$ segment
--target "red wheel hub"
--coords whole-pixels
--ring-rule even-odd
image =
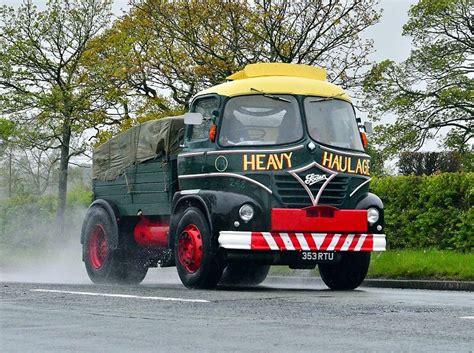
[[[193,273],[197,271],[200,267],[202,260],[203,255],[202,238],[200,231],[195,225],[192,224],[185,227],[185,228],[179,236],[178,241],[178,259],[180,263],[184,266],[189,273]]]
[[[103,265],[107,256],[107,240],[106,233],[102,225],[97,224],[93,227],[89,241],[88,246],[90,262],[94,269],[100,269]]]

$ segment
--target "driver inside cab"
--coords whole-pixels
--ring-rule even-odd
[[[224,111],[219,138],[219,144],[223,146],[280,145],[296,141],[302,137],[302,126],[296,99],[289,96],[276,97],[276,96],[252,95],[232,98],[227,104]]]
[[[250,139],[250,137],[246,126],[241,122],[237,118],[233,113],[228,114],[224,114],[224,118],[226,122],[226,129],[222,130],[220,140],[219,140],[222,145],[235,145],[244,143]]]

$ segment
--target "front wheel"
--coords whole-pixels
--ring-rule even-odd
[[[323,281],[331,290],[351,290],[357,288],[364,280],[368,271],[370,260],[370,252],[348,252],[346,253],[342,253],[340,262],[333,264],[322,264],[318,265],[320,274]]]
[[[184,211],[179,220],[174,245],[175,261],[178,273],[182,282],[186,287],[199,289],[210,288],[214,288],[220,280],[224,265],[217,255],[216,248],[213,243],[209,226],[207,220],[201,211],[197,208],[193,207],[189,207]]]

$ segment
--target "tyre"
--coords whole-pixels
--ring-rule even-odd
[[[122,220],[118,226],[119,236],[119,251],[116,253],[119,260],[119,265],[116,274],[116,281],[119,283],[132,285],[141,283],[146,276],[148,270],[148,266],[146,266],[146,260],[148,257],[144,250],[137,244],[134,238],[133,231],[136,223]]]
[[[263,282],[266,278],[268,274],[270,269],[270,265],[261,265],[242,263],[229,263],[224,270],[221,280],[220,284],[228,285],[255,286]]]
[[[123,284],[134,285],[141,283],[146,276],[149,267],[144,266],[141,262],[139,258],[135,257],[127,257],[125,261],[121,263],[116,273],[115,279],[117,283]]]
[[[370,261],[370,252],[348,252],[341,254],[341,262],[334,264],[322,264],[318,265],[320,274],[323,281],[331,290],[351,290],[357,288],[362,283],[366,276]]]
[[[115,219],[111,218],[106,210],[99,206],[92,206],[87,213],[84,222],[84,227],[83,258],[88,275],[92,282],[98,284],[113,283],[136,284],[141,282],[147,273],[147,268],[140,264],[136,255],[138,252],[134,249],[113,249],[111,244],[114,228]]]
[[[207,220],[201,211],[197,208],[193,207],[188,207],[182,214],[178,222],[177,230],[174,242],[174,247],[175,261],[178,273],[181,280],[184,285],[189,288],[202,289],[206,289],[214,288],[220,280],[223,270],[223,263],[217,255],[217,247],[213,243],[212,238]]]

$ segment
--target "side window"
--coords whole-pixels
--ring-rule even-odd
[[[191,140],[199,140],[208,139],[209,132],[210,126],[212,123],[212,112],[218,108],[219,100],[215,97],[209,97],[205,98],[202,98],[195,102],[193,106],[193,112],[198,112],[202,114],[204,118],[202,125],[196,125],[192,127],[191,136],[190,135]]]

